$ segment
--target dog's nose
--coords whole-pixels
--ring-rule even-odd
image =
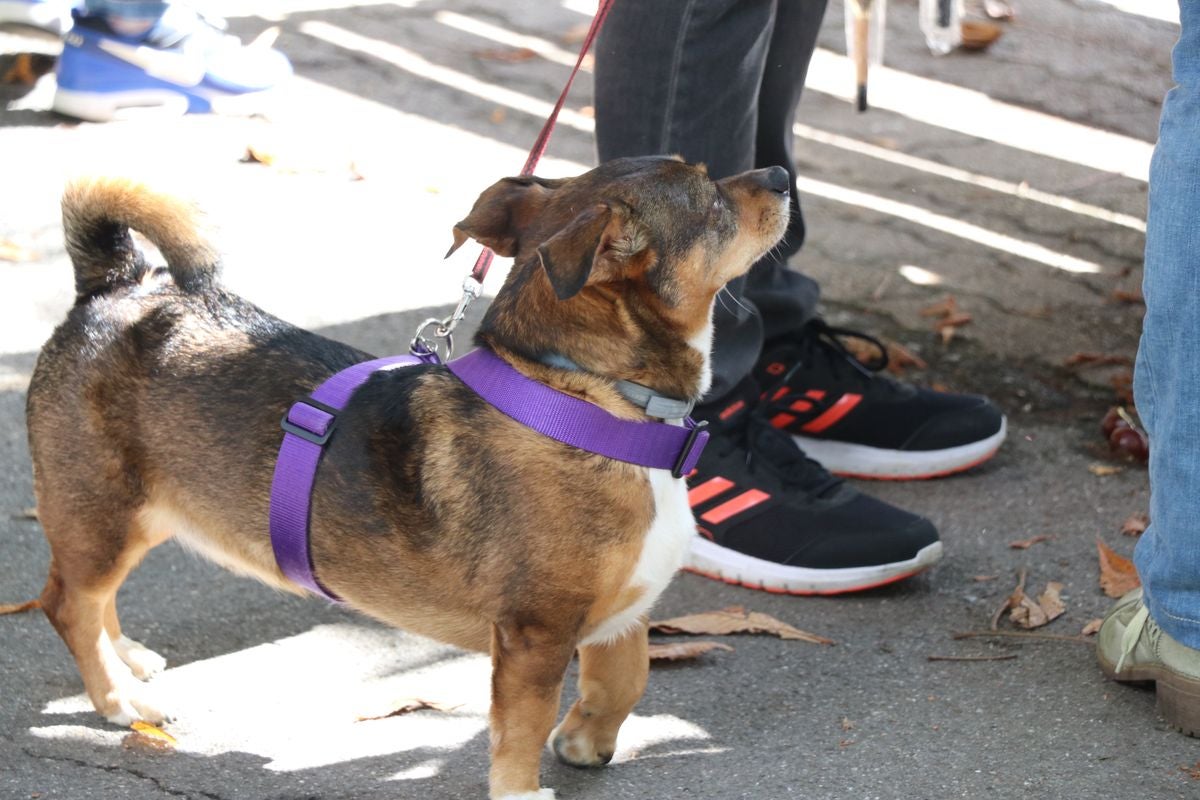
[[[756,176],[761,184],[766,188],[772,191],[783,194],[789,193],[790,189],[790,179],[787,170],[779,166],[774,166],[756,171]]]

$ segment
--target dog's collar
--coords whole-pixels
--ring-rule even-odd
[[[704,425],[685,417],[681,425],[621,419],[594,405],[528,378],[489,350],[479,349],[444,365],[493,407],[524,425],[561,442],[606,457],[647,467],[670,470],[676,478],[693,471],[709,437]],[[340,414],[355,392],[376,371],[420,364],[438,364],[435,353],[397,356],[360,363],[339,372],[322,383],[312,394],[293,403],[280,424],[285,432],[276,463],[271,490],[269,516],[271,542],[279,569],[289,580],[334,602],[340,599],[315,577],[309,544],[309,522],[312,490],[319,461]]]
[[[647,416],[667,420],[682,420],[690,415],[694,407],[695,401],[681,399],[664,395],[651,388],[632,381],[618,380],[613,382],[618,392],[629,402],[645,411]],[[544,365],[576,372],[586,371],[570,358],[559,353],[549,353],[539,359]]]
[[[489,350],[481,348],[445,364],[455,375],[491,405],[515,420],[545,435],[583,450],[641,466],[670,470],[675,477],[682,477],[693,470],[708,439],[705,423],[697,423],[685,416],[680,424],[626,420],[615,416],[596,405],[559,391],[524,375]]]

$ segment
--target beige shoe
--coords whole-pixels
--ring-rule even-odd
[[[1200,737],[1200,651],[1181,644],[1170,637],[1150,618],[1148,608],[1142,603],[1142,592],[1140,588],[1121,597],[1107,614],[1098,634],[1097,655],[1100,667],[1107,676],[1121,682],[1156,682],[1158,709],[1168,723],[1184,734]]]

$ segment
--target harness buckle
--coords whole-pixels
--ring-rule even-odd
[[[310,396],[306,396],[297,400],[284,415],[281,421],[281,428],[286,432],[296,436],[304,440],[322,447],[328,442],[336,427],[337,419],[340,410],[316,400]],[[292,421],[291,416],[296,411],[298,406],[305,406],[328,415],[330,418],[322,429],[306,427],[305,421]]]
[[[693,423],[688,436],[674,465],[671,472],[672,476],[676,478],[684,478],[684,470],[692,455],[698,441],[701,451],[707,443],[707,436],[706,429],[708,425],[708,421],[702,420]],[[701,438],[702,433],[706,434]]]

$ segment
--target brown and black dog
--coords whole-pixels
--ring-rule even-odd
[[[562,761],[597,766],[611,759],[619,727],[644,691],[648,669],[645,615],[678,566],[694,530],[684,482],[663,471],[614,461],[547,438],[495,410],[439,364],[376,373],[354,394],[324,455],[312,499],[311,552],[319,580],[357,610],[398,627],[492,655],[491,797],[551,798],[538,781],[540,750],[549,738]],[[335,372],[371,356],[282,322],[220,286],[217,254],[198,231],[192,206],[121,180],[91,180],[69,186],[63,200],[66,246],[75,267],[77,302],[42,351],[29,389],[27,415],[38,508],[53,555],[41,607],[72,651],[95,709],[116,724],[167,717],[141,683],[165,666],[164,659],[122,634],[114,602],[118,588],[149,549],[173,537],[230,569],[297,593],[276,566],[268,531],[268,500],[284,410]],[[613,388],[616,379],[632,380],[672,397],[697,398],[707,389],[714,295],[777,242],[788,222],[788,174],[778,166],[713,181],[702,167],[656,157],[618,160],[571,179],[508,178],[488,188],[454,230],[455,247],[471,237],[516,262],[483,320],[477,338],[522,373],[627,419],[645,416]],[[565,669],[577,648],[580,655],[580,698],[552,735]],[[129,236],[134,228],[157,244],[167,268],[149,267]],[[572,371],[545,365],[549,356],[564,356],[580,367]]]

